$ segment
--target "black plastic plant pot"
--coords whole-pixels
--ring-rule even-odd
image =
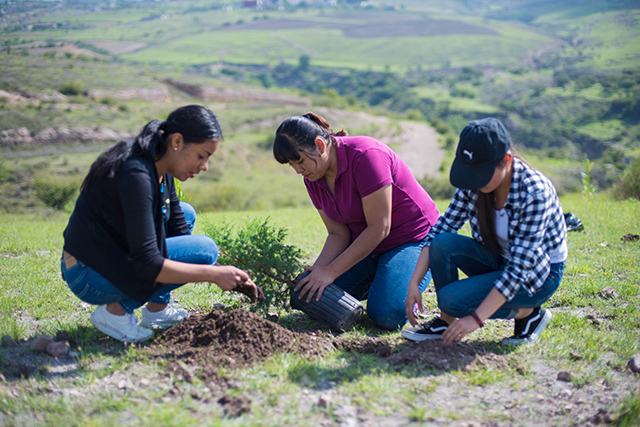
[[[333,329],[340,331],[348,330],[355,323],[361,318],[364,312],[364,307],[358,300],[337,286],[332,284],[325,288],[319,301],[316,301],[315,294],[309,303],[306,302],[307,294],[301,299],[297,299],[302,288],[296,292],[293,287],[291,290],[290,304],[292,308],[302,311],[314,319],[328,325]]]

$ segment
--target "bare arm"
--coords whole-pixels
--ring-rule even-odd
[[[391,224],[392,188],[390,184],[361,199],[367,224],[366,228],[359,236],[328,264],[322,265],[317,261],[309,275],[302,279],[296,289],[305,286],[298,296],[302,298],[307,292],[307,303],[316,293],[316,300],[320,300],[323,290],[337,278],[366,257],[389,235]],[[325,261],[330,258],[328,251]],[[334,251],[331,255],[335,255]]]
[[[323,211],[319,210],[319,213],[324,224],[328,231],[328,235],[322,250],[315,262],[313,266],[326,266],[335,260],[338,256],[344,252],[351,242],[351,232],[346,224],[337,223],[328,218]]]
[[[442,338],[445,344],[448,345],[454,342],[460,342],[463,337],[468,334],[479,328],[479,326],[475,319],[471,316],[465,316],[465,317],[458,319],[451,323],[443,335]],[[496,312],[507,300],[498,289],[494,287],[476,310],[477,315],[481,321],[484,321]]]
[[[418,323],[413,310],[415,304],[418,304],[418,309],[421,313],[423,311],[422,298],[419,288],[421,282],[429,269],[429,246],[424,246],[413,273],[409,286],[405,306],[407,317],[411,325],[416,326]]]
[[[249,276],[245,271],[233,266],[214,265],[204,264],[194,264],[165,259],[162,267],[155,281],[163,283],[211,282],[214,283],[223,290],[237,290],[247,295],[253,301],[260,301],[265,299],[261,289],[253,283]]]

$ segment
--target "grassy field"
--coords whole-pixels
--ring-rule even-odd
[[[626,13],[606,2],[593,0],[579,5],[547,2],[513,6],[510,1],[501,1],[489,6],[437,1],[408,3],[394,11],[374,2],[371,8],[362,10],[338,8],[285,10],[224,9],[224,1],[202,6],[195,2],[153,4],[139,3],[122,9],[104,10],[68,9],[50,11],[32,21],[33,25],[59,24],[56,28],[38,27],[38,32],[16,27],[1,35],[18,49],[32,50],[38,46],[54,42],[85,42],[126,61],[179,65],[225,62],[247,64],[276,64],[281,61],[294,63],[302,53],[310,55],[316,65],[347,68],[404,71],[420,66],[429,69],[469,66],[508,66],[526,61],[544,52],[570,57],[585,66],[607,69],[631,67],[640,63],[637,32],[633,31],[638,11],[626,5]]]
[[[509,322],[491,321],[488,327],[471,335],[459,351],[472,346],[477,353],[475,362],[459,369],[437,369],[427,365],[390,365],[381,355],[352,353],[339,349],[316,360],[285,353],[246,370],[220,372],[236,379],[230,392],[235,396],[248,396],[253,402],[251,411],[237,418],[226,418],[215,400],[201,398],[211,391],[196,378],[189,383],[165,374],[167,360],[148,359],[141,347],[125,346],[102,336],[89,325],[90,308],[69,293],[59,274],[59,257],[66,214],[0,216],[0,335],[28,341],[42,333],[54,336],[57,330],[67,331],[76,343],[68,357],[57,360],[23,348],[18,351],[4,343],[0,348],[0,425],[153,425],[272,426],[338,425],[352,418],[366,425],[587,425],[598,413],[623,427],[640,423],[640,397],[636,376],[626,367],[628,359],[640,352],[640,241],[622,242],[621,236],[638,232],[639,202],[612,202],[601,194],[587,201],[577,194],[562,197],[563,207],[583,220],[586,231],[569,233],[569,260],[561,287],[546,305],[555,315],[538,344],[512,349],[503,348],[498,341],[510,332]],[[225,212],[226,220],[239,224],[252,217],[269,217],[272,224],[288,228],[288,241],[302,248],[310,257],[319,252],[324,236],[322,224],[312,208],[251,212]],[[216,302],[225,301],[226,296],[208,285],[187,285],[174,295],[189,310],[205,312]],[[379,331],[366,321],[343,335],[357,340],[369,337],[399,344],[399,333]],[[613,287],[620,295],[609,300],[601,295],[604,288]],[[424,293],[425,306],[435,310],[434,292]],[[295,323],[315,328],[320,326],[293,316]],[[569,383],[557,379],[558,372],[569,372]],[[209,221],[220,221],[222,213],[206,214]],[[292,317],[281,312],[281,323],[286,326]],[[439,201],[439,209],[445,209],[446,201]],[[397,344],[395,351],[401,352],[404,346]],[[174,387],[186,391],[175,395]],[[21,377],[21,369],[31,374]]]

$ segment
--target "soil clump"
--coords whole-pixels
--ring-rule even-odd
[[[280,353],[291,352],[308,357],[316,357],[322,355],[335,348],[327,335],[317,332],[294,332],[248,311],[239,309],[228,312],[213,309],[208,315],[194,314],[179,324],[169,329],[161,336],[155,339],[148,349],[152,356],[172,359],[179,363],[180,370],[184,371],[185,367],[197,367],[199,376],[205,381],[218,380],[219,368],[247,368],[260,361]]]

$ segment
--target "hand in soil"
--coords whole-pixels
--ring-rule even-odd
[[[259,287],[249,279],[241,284],[236,285],[236,287],[232,290],[241,293],[249,297],[253,303],[257,302],[260,303],[264,302],[265,298],[264,294],[261,288]]]

